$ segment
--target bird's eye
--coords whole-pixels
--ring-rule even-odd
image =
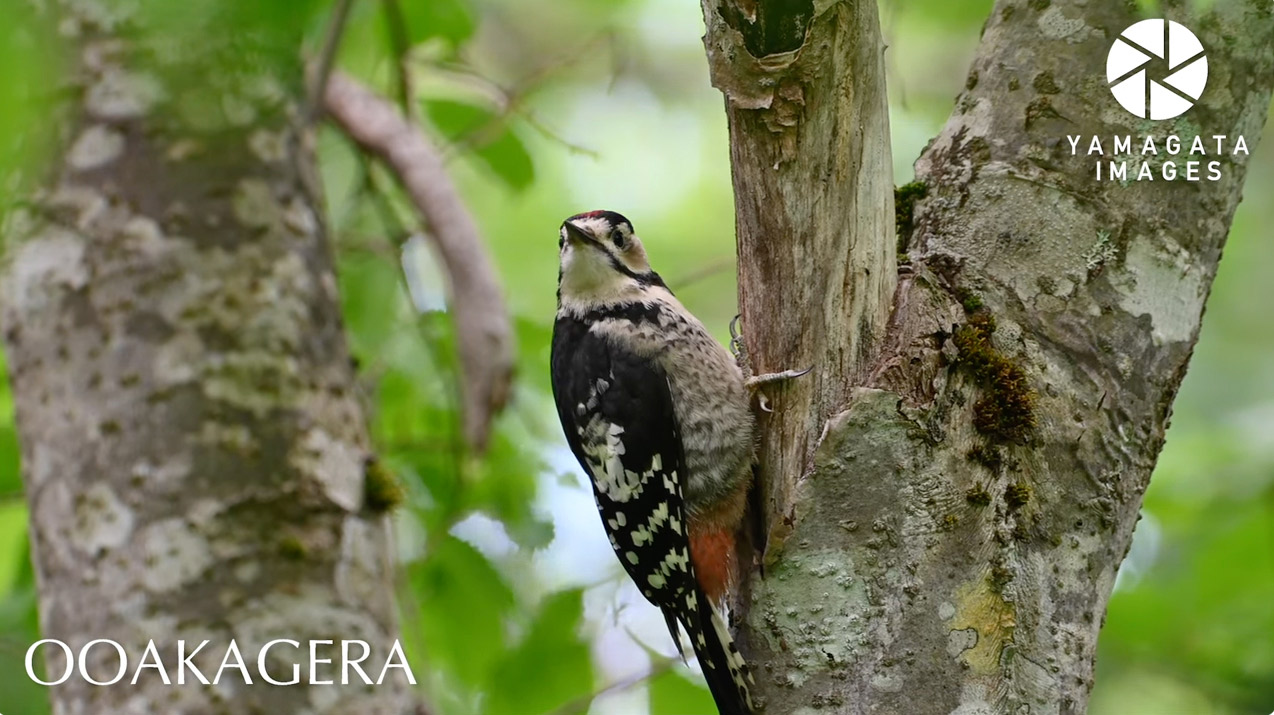
[[[623,233],[620,229],[617,228],[611,231],[611,239],[616,248],[623,250],[625,247],[626,239]]]

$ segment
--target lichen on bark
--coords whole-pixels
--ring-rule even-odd
[[[1246,155],[1225,155],[1219,181],[1096,182],[1090,157],[1070,153],[1066,135],[1228,135],[1255,145],[1269,106],[1274,61],[1262,40],[1274,34],[1274,16],[1260,2],[1222,2],[1196,12],[1169,7],[1168,14],[1198,31],[1215,72],[1204,97],[1184,118],[1152,124],[1119,110],[1103,81],[1105,52],[1113,35],[1138,19],[1129,5],[1071,0],[1036,3],[1001,0],[992,11],[966,83],[949,121],[916,162],[917,179],[926,188],[895,218],[906,244],[861,215],[824,205],[816,222],[844,222],[891,255],[906,249],[883,337],[852,371],[836,360],[815,361],[822,383],[790,387],[767,422],[767,452],[788,457],[764,462],[767,494],[786,494],[782,545],[740,609],[740,639],[770,713],[1069,714],[1086,710],[1098,632],[1200,323],[1202,310],[1243,183]],[[787,251],[815,257],[834,241],[814,230],[772,231],[790,216],[791,192],[812,187],[783,172],[783,141],[776,141],[774,124],[747,113],[773,111],[761,98],[776,89],[706,11],[722,3],[704,2],[709,60],[730,114],[744,320],[775,287]],[[753,328],[748,348],[781,362],[794,333],[825,330],[824,345],[837,345],[863,329],[816,293],[797,292],[812,302],[795,313],[769,305],[773,319]],[[797,127],[799,142],[875,121],[861,104],[849,115],[820,112],[808,86],[803,106],[778,127]],[[800,50],[763,60],[794,67],[837,38],[847,11],[841,3],[821,3]],[[875,92],[881,78],[822,57],[802,72],[855,94]],[[888,176],[887,153],[855,168]],[[784,428],[797,423],[826,427],[799,435]],[[801,421],[807,407],[825,420]]]

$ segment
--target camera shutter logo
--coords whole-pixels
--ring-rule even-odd
[[[1107,59],[1107,79],[1112,93],[1121,106],[1138,117],[1154,120],[1172,119],[1190,109],[1206,87],[1208,72],[1207,59],[1198,38],[1186,27],[1176,22],[1162,19],[1149,19],[1135,23],[1124,30],[1110,48]],[[1167,73],[1152,78],[1151,72],[1158,69],[1161,74],[1166,62]]]

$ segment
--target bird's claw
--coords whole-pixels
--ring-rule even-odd
[[[763,412],[772,413],[773,411],[768,398],[760,389],[766,385],[782,382],[802,377],[813,371],[813,366],[802,370],[789,370],[750,377],[745,380],[745,387],[756,396],[758,408]]]
[[[772,413],[773,409],[768,398],[764,393],[760,392],[760,388],[766,385],[802,377],[813,370],[813,366],[802,370],[787,370],[779,372],[753,376],[748,362],[746,347],[742,336],[739,331],[739,325],[741,318],[741,314],[736,314],[729,324],[729,333],[731,338],[729,348],[745,377],[745,386],[757,399],[757,403],[760,410],[767,413]]]
[[[790,380],[802,377],[814,370],[812,366],[803,370],[787,370],[779,372],[753,376],[745,380],[745,386],[754,391],[760,387],[772,383]]]
[[[736,314],[730,322],[729,327],[730,340],[729,347],[731,354],[735,357],[736,361],[741,363],[743,358],[746,354],[746,349],[741,335],[738,330],[738,325],[741,318],[741,314]]]

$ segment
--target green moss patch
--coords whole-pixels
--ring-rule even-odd
[[[373,512],[388,512],[400,505],[405,500],[406,494],[405,489],[394,474],[389,470],[376,458],[372,457],[366,461],[364,476],[364,502],[367,509]]]
[[[978,507],[987,507],[991,502],[991,497],[989,493],[982,484],[978,484],[966,491],[965,497],[967,502],[971,505]]]
[[[1026,484],[1022,482],[1016,482],[1006,487],[1005,494],[1005,503],[1011,509],[1017,509],[1027,504],[1032,496],[1031,488]]]
[[[983,444],[979,444],[970,449],[965,455],[969,460],[982,465],[992,472],[996,472],[1003,466],[1003,454],[1001,448],[995,445]]]
[[[952,339],[959,352],[957,359],[959,365],[968,371],[976,384],[983,389],[984,394],[974,405],[974,425],[976,430],[994,443],[1026,443],[1036,425],[1034,410],[1035,396],[1028,384],[1025,371],[998,351],[993,345],[992,338],[996,326],[993,316],[979,305],[972,311],[966,324],[957,329]]]
[[[894,200],[895,204],[895,227],[898,238],[898,254],[906,253],[908,248],[906,237],[910,234],[913,224],[915,202],[927,194],[927,185],[921,181],[914,181],[895,188]]]
[[[307,555],[308,551],[303,542],[297,537],[293,535],[286,535],[279,541],[279,548],[282,555],[289,560],[303,560]]]
[[[985,306],[982,299],[978,294],[965,287],[961,287],[956,290],[956,296],[967,314],[973,314]]]

